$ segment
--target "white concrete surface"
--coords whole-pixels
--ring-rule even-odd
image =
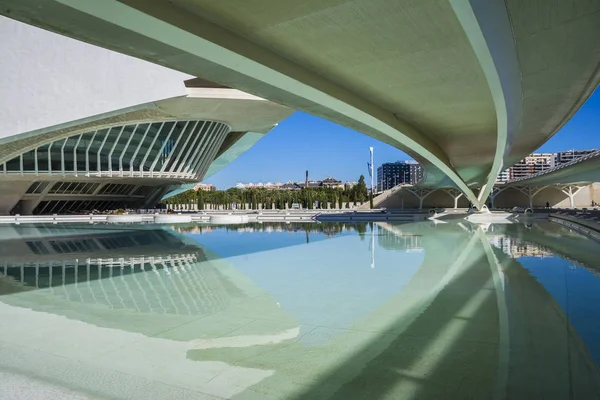
[[[91,37],[103,46],[139,57],[150,57],[156,62],[330,119],[407,151],[426,167],[425,185],[437,187],[459,187],[476,206],[484,202],[495,172],[514,163],[549,139],[587,99],[600,80],[598,43],[586,39],[600,35],[597,19],[600,5],[596,0],[575,5],[571,2],[477,1],[404,1],[360,0],[349,2],[299,3],[292,0],[269,0],[259,9],[242,0],[223,2],[174,0],[170,2],[95,0],[52,0],[39,7],[35,0],[5,0],[1,13],[80,38]],[[472,187],[483,188],[480,197]]]
[[[0,142],[10,136],[107,114],[117,110],[134,107],[162,99],[186,95],[185,81],[193,76],[99,47],[75,40],[0,16],[0,42],[2,46],[2,57],[0,61],[0,76],[11,78],[0,80]]]

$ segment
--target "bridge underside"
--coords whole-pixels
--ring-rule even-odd
[[[600,183],[583,183],[581,184],[558,184],[525,186],[507,185],[495,187],[487,201],[488,207],[498,209],[510,209],[514,207],[528,208],[545,208],[548,203],[551,208],[580,208],[600,204]],[[421,209],[442,208],[451,209],[462,208],[466,209],[470,206],[470,202],[463,193],[455,189],[441,188],[443,189],[430,188],[430,189],[407,186],[398,189],[390,196],[375,199],[375,207],[391,210],[406,209]],[[369,208],[367,203],[364,208]]]
[[[543,185],[588,184],[594,182],[600,182],[600,151],[596,151],[584,157],[565,164],[560,165],[550,170],[542,172],[527,178],[510,182],[509,185],[516,186],[539,186]]]
[[[576,2],[525,2],[518,0],[469,1],[441,0],[423,2],[375,0],[303,2],[275,0],[261,2],[260,6],[243,0],[215,1],[86,0],[2,0],[0,14],[239,89],[340,123],[402,149],[423,164],[425,171],[424,187],[457,187],[476,205],[486,200],[498,171],[517,161],[546,141],[567,121],[597,86],[599,80],[600,42],[588,39],[600,36],[600,1]]]

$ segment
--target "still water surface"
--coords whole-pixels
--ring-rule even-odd
[[[477,226],[466,222],[441,224],[426,222],[409,224],[252,224],[236,226],[192,226],[28,225],[0,227],[0,398],[89,399],[106,398],[145,399],[465,399],[600,398],[600,245],[560,226],[548,223]]]

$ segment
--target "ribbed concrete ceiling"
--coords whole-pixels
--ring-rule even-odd
[[[573,0],[547,1],[507,0],[506,4],[512,24],[521,72],[524,110],[522,124],[517,141],[513,145],[509,164],[515,163],[547,140],[562,127],[585,101],[597,86],[600,80],[600,0]]]
[[[223,26],[284,57],[317,73],[329,81],[346,88],[404,119],[433,139],[444,149],[457,169],[470,176],[469,169],[476,164],[479,174],[484,163],[491,163],[495,148],[496,119],[494,106],[486,80],[473,51],[447,0],[413,1],[334,0],[316,1],[275,0],[232,0],[221,2],[209,0],[173,0],[174,4]]]

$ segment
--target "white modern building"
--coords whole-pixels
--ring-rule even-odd
[[[423,167],[424,175],[419,185],[425,188],[457,188],[474,205],[484,204],[500,171],[518,162],[554,135],[584,103],[600,82],[600,46],[593,38],[600,37],[599,1],[448,0],[410,1],[369,0],[329,1],[265,0],[259,3],[242,0],[219,1],[1,0],[0,11],[2,15],[215,82],[342,124],[404,151]]]
[[[249,148],[291,113],[291,109],[249,94],[118,53],[75,40],[12,20],[0,16],[0,41],[4,50],[0,66],[0,167],[0,214],[35,214],[64,213],[132,207],[152,207],[164,196],[181,188],[188,188],[222,168]]]
[[[509,168],[500,172],[497,177],[496,182],[497,183],[501,183],[499,182],[505,183],[509,181],[510,179],[510,168]]]

